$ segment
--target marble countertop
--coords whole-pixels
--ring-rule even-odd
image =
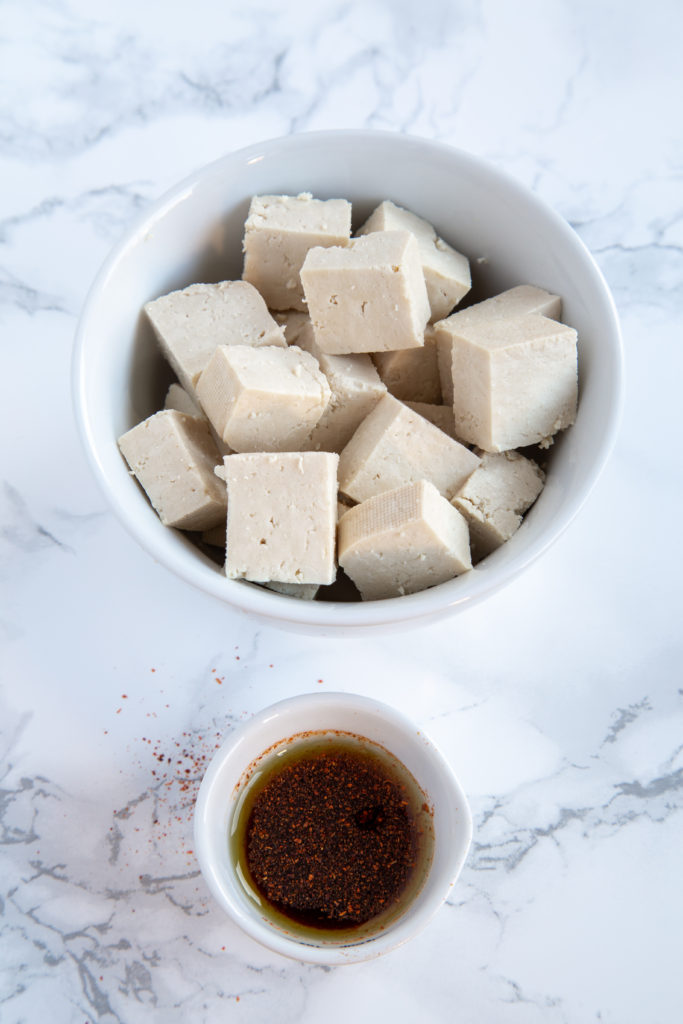
[[[683,290],[682,7],[674,0],[594,4],[549,0],[306,4],[165,3],[108,5],[77,0],[4,0],[0,17],[0,319],[3,358],[0,635],[2,646],[0,841],[0,1021],[18,1022],[332,1022],[373,1020],[515,1024],[668,1024],[681,1018],[683,687],[680,408]],[[150,202],[198,166],[243,145],[290,132],[343,127],[383,128],[443,140],[493,161],[558,209],[592,250],[613,292],[622,318],[627,372],[624,420],[613,457],[578,519],[548,553],[505,591],[449,621],[411,633],[351,640],[312,639],[267,628],[189,588],[143,554],[110,512],[89,473],[72,418],[69,375],[74,330],[87,287],[114,241]],[[199,873],[192,847],[192,804],[204,767],[221,737],[255,710],[295,692],[360,689],[412,716],[442,748],[469,793],[476,831],[467,864],[451,898],[420,937],[376,962],[328,970],[285,960],[248,940],[216,907]]]

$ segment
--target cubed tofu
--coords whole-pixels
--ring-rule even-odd
[[[283,348],[252,348],[248,346],[219,346],[197,384],[197,393],[203,408],[220,437],[236,452],[281,451],[299,451],[327,407],[330,397],[330,388],[315,359],[297,347]]]
[[[387,200],[381,203],[358,231],[359,235],[380,231],[408,231],[414,234],[418,243],[431,313],[430,318],[432,322],[445,318],[470,290],[471,286],[470,266],[467,257],[455,250],[438,236],[433,226],[427,221]]]
[[[378,232],[352,240],[346,247],[316,248],[310,250],[301,269],[301,279],[317,342],[321,349],[330,354],[385,351],[423,346],[425,329],[430,313],[418,246],[414,236],[407,232]]]
[[[273,310],[306,310],[300,276],[300,271],[307,253],[312,247],[342,246],[348,244],[351,228],[351,204],[344,199],[315,200],[310,193],[302,193],[297,196],[262,195],[253,197],[245,225],[243,278],[255,286]]]
[[[193,397],[196,383],[218,345],[286,346],[284,331],[272,318],[263,299],[251,285],[243,281],[226,281],[215,284],[195,284],[147,303],[144,307],[164,354],[185,390]]]
[[[183,387],[176,383],[172,383],[168,388],[164,403],[164,409],[171,409],[205,420],[206,418],[202,410],[197,403]]]
[[[389,598],[417,592],[449,580],[471,568],[468,529],[464,519],[430,482],[420,480],[368,499],[345,513],[339,523],[339,563],[355,584],[365,600]]]
[[[287,344],[292,345],[297,344],[299,335],[306,327],[312,330],[310,318],[307,313],[295,310],[287,310],[285,311],[274,311],[273,315],[277,323],[283,327]]]
[[[296,598],[300,600],[314,600],[320,588],[318,584],[294,583],[280,583],[271,581],[262,585],[268,589],[285,596]]]
[[[322,416],[301,450],[320,450],[340,453],[351,438],[357,428],[386,392],[386,388],[380,379],[369,354],[329,355],[321,351],[316,341],[310,319],[306,324],[300,325],[296,335],[296,344],[315,358],[330,387],[330,400]]]
[[[172,383],[169,387],[165,400],[164,409],[173,409],[201,419],[208,425],[221,458],[225,455],[232,453],[232,449],[222,439],[217,433],[198,403],[180,384]]]
[[[455,422],[452,406],[441,405],[419,402],[415,402],[407,401],[405,404],[416,413],[422,416],[452,438],[459,441],[455,433]]]
[[[427,327],[422,348],[407,349],[396,351],[375,353],[372,357],[380,377],[389,392],[402,401],[411,401],[435,404],[441,403],[441,389],[437,349],[433,328]]]
[[[353,500],[359,502],[388,490],[423,479],[429,479],[446,498],[455,493],[479,464],[479,457],[392,396],[387,393],[359,427],[341,454],[339,466],[339,483],[341,492]]]
[[[239,454],[227,456],[220,473],[227,482],[228,505],[226,573],[230,578],[242,578],[256,582],[302,584],[331,584],[336,577],[335,546],[337,511],[337,455],[324,452]]]
[[[226,543],[226,534],[227,524],[225,518],[217,525],[208,530],[202,532],[201,541],[210,546],[219,548],[225,551]]]
[[[463,310],[457,311],[447,318],[434,325],[437,345],[439,370],[443,400],[444,404],[453,404],[453,385],[452,362],[453,336],[458,334],[466,322],[473,320],[493,320],[513,318],[532,313],[538,313],[559,321],[562,311],[562,299],[556,295],[531,285],[520,285],[512,288]]]
[[[535,444],[550,445],[554,434],[574,423],[577,403],[577,335],[574,329],[538,314],[531,314],[517,318],[493,320],[485,319],[463,321],[459,329],[451,331],[452,348],[453,402],[456,434],[464,441],[490,452],[499,452]]]
[[[544,486],[544,474],[535,462],[514,451],[484,454],[480,464],[452,500],[452,504],[463,514],[469,526],[472,555],[475,562],[489,554],[510,538],[521,525],[523,515],[535,501]]]
[[[214,469],[221,459],[206,423],[198,418],[186,415],[175,410],[161,410],[134,427],[118,439],[119,447],[132,472],[144,490],[164,525],[186,530],[206,530],[217,524],[225,517],[226,503],[225,489],[216,478]]]

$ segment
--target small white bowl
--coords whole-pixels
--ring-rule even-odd
[[[445,901],[462,868],[471,841],[472,821],[467,799],[449,765],[427,737],[413,723],[388,706],[365,697],[341,693],[301,695],[267,707],[230,735],[213,759],[202,781],[195,809],[195,848],[204,878],[218,903],[245,932],[263,945],[283,955],[309,962],[334,965],[371,959],[393,949],[418,933]],[[238,877],[228,844],[232,814],[255,761],[266,751],[287,738],[309,732],[346,732],[359,735],[385,748],[403,763],[421,787],[433,812],[434,846],[432,864],[420,891],[402,913],[382,931],[367,938],[342,945],[332,940],[302,938],[294,932],[273,923],[254,901],[248,897]]]
[[[231,154],[206,167],[170,191],[123,238],[98,274],[85,304],[76,338],[73,382],[77,421],[93,470],[114,511],[147,553],[194,586],[273,623],[310,632],[361,632],[373,627],[398,628],[431,621],[481,601],[511,581],[552,544],[578,512],[603,468],[616,436],[622,393],[621,341],[615,307],[598,267],[572,228],[530,191],[480,159],[435,142],[384,132],[343,131],[300,134],[270,141]],[[469,573],[421,593],[381,601],[345,603],[296,600],[241,581],[231,580],[180,531],[164,528],[125,464],[116,444],[118,436],[161,407],[170,375],[141,311],[146,301],[189,284],[241,277],[241,239],[251,195],[261,193],[298,193],[306,189],[320,198],[342,196],[352,201],[356,227],[382,199],[390,198],[434,223],[442,237],[470,256],[475,288],[481,297],[526,282],[562,295],[565,320],[578,330],[580,393],[577,423],[554,442],[545,488],[518,533]]]

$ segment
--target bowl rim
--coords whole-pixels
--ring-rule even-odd
[[[285,628],[308,628],[338,633],[341,629],[361,634],[376,627],[422,625],[457,609],[474,606],[510,583],[559,539],[588,499],[615,445],[623,408],[623,345],[616,306],[606,281],[592,254],[567,221],[529,188],[487,160],[444,142],[385,130],[335,129],[297,133],[272,138],[229,152],[199,168],[174,185],[135,218],[106,257],[87,292],[75,334],[71,374],[73,407],[79,435],[96,482],[121,523],[147,554],[188,583],[230,605]],[[568,497],[555,517],[554,527],[528,544],[521,556],[492,578],[476,567],[467,573],[467,593],[458,593],[457,579],[415,594],[369,602],[303,601],[206,571],[211,561],[199,552],[195,560],[178,557],[164,545],[156,519],[139,516],[109,483],[107,471],[101,460],[90,413],[86,383],[91,319],[111,274],[126,251],[137,244],[171,208],[185,199],[201,182],[223,167],[254,162],[275,148],[302,145],[302,140],[308,145],[324,145],[332,140],[360,142],[381,140],[389,146],[410,147],[456,160],[482,177],[495,179],[522,201],[539,207],[569,248],[588,264],[599,286],[610,326],[610,350],[614,383],[603,433],[596,443],[583,490]]]
[[[325,693],[309,692],[282,699],[262,709],[232,730],[211,759],[202,780],[195,804],[193,828],[195,853],[204,879],[215,900],[241,930],[268,949],[303,962],[332,965],[360,962],[375,958],[400,946],[423,930],[447,899],[463,868],[471,845],[473,830],[472,813],[464,790],[449,762],[419,725],[392,706],[358,693],[331,691]],[[399,732],[403,740],[426,757],[446,791],[453,816],[458,818],[458,835],[454,844],[445,844],[447,863],[440,866],[441,881],[429,891],[422,889],[410,905],[410,914],[396,920],[386,930],[358,943],[346,945],[323,944],[319,946],[299,941],[260,919],[257,912],[250,913],[245,904],[232,898],[220,881],[221,871],[212,851],[211,831],[216,821],[210,810],[216,802],[224,804],[226,796],[218,797],[223,775],[237,776],[239,781],[232,789],[230,800],[239,789],[248,769],[260,755],[241,750],[275,719],[281,719],[282,739],[307,731],[306,716],[321,712],[330,715],[330,726],[315,726],[312,731],[333,731],[338,728],[333,717],[341,712],[359,715],[357,734],[363,735],[363,722],[375,721]],[[264,742],[263,749],[270,748],[270,742]]]

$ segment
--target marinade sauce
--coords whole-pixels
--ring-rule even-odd
[[[433,820],[426,796],[405,766],[384,748],[347,732],[304,734],[285,742],[261,760],[253,773],[237,807],[231,827],[231,848],[244,889],[274,921],[301,935],[343,941],[356,941],[382,929],[405,909],[426,879],[433,853]]]

